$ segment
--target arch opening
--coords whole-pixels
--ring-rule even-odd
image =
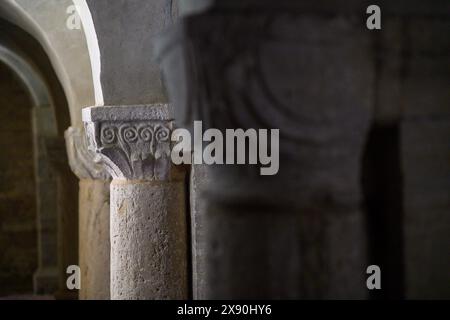
[[[77,263],[77,214],[78,208],[77,199],[72,196],[78,192],[76,179],[71,172],[68,164],[63,133],[70,124],[70,117],[66,97],[48,57],[38,42],[23,30],[0,19],[0,87],[3,86],[3,109],[5,122],[0,143],[4,144],[6,152],[0,157],[1,171],[5,173],[1,178],[0,207],[0,247],[5,247],[6,252],[13,249],[16,254],[0,262],[0,276],[8,285],[3,286],[0,296],[19,294],[53,295],[57,298],[75,298],[65,287],[65,268],[69,265]],[[35,268],[30,282],[30,268]],[[30,195],[34,195],[35,200],[30,204]]]

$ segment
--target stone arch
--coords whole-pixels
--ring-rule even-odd
[[[81,119],[81,108],[96,104],[90,59],[85,35],[82,29],[69,29],[67,22],[73,13],[71,9],[74,4],[72,0],[5,0],[0,2],[0,17],[19,27],[28,33],[38,42],[45,52],[60,83],[67,102],[66,110],[60,110],[56,112],[59,136],[65,132],[67,154],[71,169],[80,180],[80,188],[74,191],[70,195],[79,194],[80,212],[80,233],[84,230],[89,234],[80,234],[80,265],[83,270],[89,270],[92,276],[83,274],[81,278],[87,280],[90,285],[82,283],[82,287],[92,291],[80,291],[80,297],[87,297],[101,299],[109,297],[109,240],[109,188],[108,175],[103,173],[94,162],[92,156],[85,147],[84,130]],[[66,112],[71,112],[69,121],[59,121],[58,116]],[[78,231],[78,221],[73,221],[74,228],[66,231],[72,232]],[[101,221],[100,225],[84,226]],[[94,251],[84,247],[96,246]],[[66,153],[65,148],[60,148],[60,152]],[[65,178],[73,179],[73,174]],[[64,181],[58,182],[64,187]],[[82,265],[89,264],[88,268]],[[64,170],[68,167],[64,164]],[[89,279],[93,279],[91,284]]]
[[[6,45],[0,42],[0,61],[7,65],[11,69],[14,71],[17,76],[21,79],[31,96],[35,107],[44,107],[52,104],[50,95],[43,79],[25,59]]]
[[[10,69],[22,83],[31,98],[31,124],[33,136],[33,144],[32,151],[34,160],[37,218],[37,226],[38,268],[34,275],[34,292],[38,294],[56,294],[63,299],[66,295],[64,278],[65,272],[64,266],[69,261],[76,263],[77,251],[77,241],[76,237],[77,223],[76,219],[77,202],[70,199],[67,195],[75,192],[76,184],[67,164],[67,159],[64,147],[63,129],[70,125],[70,118],[65,95],[47,55],[38,42],[20,28],[0,19],[1,28],[0,37],[0,61]],[[64,221],[68,221],[74,225],[75,232],[71,232]]]
[[[94,92],[90,60],[84,32],[80,30],[72,30],[67,27],[68,16],[67,9],[74,4],[72,0],[51,1],[45,0],[30,1],[26,0],[5,0],[0,3],[0,16],[23,29],[31,35],[39,42],[46,53],[64,90],[69,105],[71,124],[77,127],[81,127],[81,108],[95,104]]]
[[[45,139],[55,139],[58,133],[55,119],[52,110],[52,99],[42,76],[31,66],[29,62],[17,52],[0,42],[0,60],[12,70],[23,83],[32,99],[33,108],[32,115],[33,146],[36,189],[37,226],[38,241],[38,268],[34,276],[34,292],[39,293],[53,293],[57,286],[57,211],[56,196],[57,182],[51,171],[50,161],[45,150]]]
[[[93,82],[95,97],[95,105],[104,105],[103,91],[101,83],[101,66],[100,51],[97,34],[95,28],[94,23],[90,9],[87,4],[86,0],[73,0],[75,6],[82,22],[88,48],[91,65]]]

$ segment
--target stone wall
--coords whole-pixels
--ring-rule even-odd
[[[31,106],[27,94],[16,79],[11,71],[4,65],[0,65],[0,117],[4,120],[0,129],[0,273],[0,295],[33,291],[32,282],[32,277],[37,267],[36,205],[32,147]]]
[[[380,164],[377,201],[379,208],[370,214],[378,215],[378,221],[384,220],[384,227],[377,224],[375,228],[381,227],[387,235],[384,244],[377,241],[378,250],[385,250],[385,262],[381,264],[387,274],[385,279],[391,288],[387,289],[389,297],[399,297],[398,293],[403,291],[404,298],[420,299],[429,298],[448,298],[450,294],[450,256],[444,253],[450,245],[450,145],[449,141],[450,135],[450,79],[448,69],[450,61],[450,40],[447,35],[450,31],[450,23],[448,18],[435,15],[427,16],[422,12],[417,16],[385,16],[383,30],[374,36],[374,43],[377,71],[376,119],[374,127],[386,137],[382,143],[378,137],[377,156]],[[379,205],[384,201],[386,205]]]

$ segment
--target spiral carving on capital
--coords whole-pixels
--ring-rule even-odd
[[[150,124],[146,123],[135,125],[128,124],[116,125],[112,123],[104,124],[101,127],[100,140],[102,148],[110,148],[119,147],[126,153],[129,163],[136,161],[144,161],[148,159],[158,160],[163,156],[170,157],[170,134],[171,130],[168,124],[162,122]]]
[[[90,118],[84,121],[88,140],[89,148],[101,156],[106,167],[114,179],[139,180],[170,180],[171,157],[171,135],[173,128],[173,122],[166,117],[162,106],[136,107],[134,110],[139,110],[133,113],[133,107],[130,107],[112,107],[102,110],[96,109],[92,112],[98,112],[103,117],[102,119]],[[117,121],[114,112],[121,114],[121,119]],[[136,116],[136,112],[141,112],[141,116]],[[129,121],[127,119],[129,112]]]

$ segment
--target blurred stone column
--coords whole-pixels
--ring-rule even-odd
[[[450,245],[450,102],[450,74],[447,69],[450,64],[450,36],[450,1],[437,1],[425,3],[404,3],[390,16],[383,5],[383,28],[378,34],[376,50],[378,61],[376,120],[380,136],[385,135],[385,145],[397,144],[396,150],[382,149],[378,140],[378,153],[372,158],[376,161],[381,161],[395,152],[399,168],[398,172],[388,171],[396,163],[384,164],[377,176],[379,189],[375,204],[379,211],[375,213],[377,219],[385,219],[385,230],[391,241],[376,242],[377,249],[391,258],[384,265],[380,264],[383,274],[383,291],[391,295],[392,288],[395,294],[394,298],[419,299],[450,299],[450,255],[446,254]],[[391,207],[387,209],[379,195],[392,196],[389,191],[396,187],[395,179],[401,180],[401,188],[389,202]],[[395,129],[396,135],[385,133]]]
[[[198,300],[202,300],[206,298],[205,293],[206,280],[205,259],[205,251],[207,243],[207,239],[205,237],[205,226],[206,202],[203,196],[211,182],[207,165],[197,165],[193,164],[191,168],[190,183],[190,198],[191,242],[192,276],[192,285],[193,299]]]
[[[45,145],[46,139],[53,138],[57,135],[57,130],[52,108],[49,106],[39,106],[32,109],[33,145],[35,164],[35,169],[37,200],[38,262],[38,268],[33,277],[34,293],[39,294],[53,294],[58,288],[58,261],[57,238],[57,176],[53,173]]]
[[[73,175],[69,167],[65,145],[64,138],[56,137],[50,139],[46,139],[45,144],[47,155],[57,178],[57,192],[55,196],[57,203],[57,229],[58,251],[58,289],[55,293],[55,298],[62,300],[74,300],[78,298],[78,292],[67,288],[66,281],[68,276],[66,272],[68,267],[72,265],[78,265],[78,206],[77,199],[73,197],[77,192],[77,179]]]
[[[428,7],[434,10],[434,15],[403,19],[398,27],[403,38],[401,56],[401,73],[390,82],[398,86],[398,95],[391,100],[404,106],[401,122],[401,149],[402,171],[404,182],[403,200],[404,212],[404,224],[403,237],[405,246],[404,251],[405,299],[450,299],[450,139],[450,37],[446,36],[450,33],[450,3],[446,2],[447,10],[440,10],[439,6],[429,3]],[[443,12],[447,16],[438,19]],[[396,31],[394,24],[390,29]]]
[[[113,177],[111,188],[111,299],[187,299],[188,295],[185,196],[184,174],[173,167],[170,159],[172,123],[167,105],[149,105],[145,106],[100,107],[83,109],[83,116],[90,148],[100,154],[107,169]]]
[[[194,237],[203,239],[201,243],[193,240],[193,261],[200,264],[192,269],[205,271],[193,276],[200,286],[197,297],[216,299],[313,298],[365,298],[368,294],[365,281],[365,272],[367,268],[365,222],[361,208],[362,196],[360,182],[361,156],[371,119],[373,74],[370,43],[359,20],[346,17],[345,13],[357,11],[359,7],[346,6],[342,16],[317,15],[320,6],[309,6],[302,1],[213,1],[202,2],[184,1],[183,6],[188,12],[177,26],[161,37],[158,50],[178,127],[191,128],[195,120],[203,120],[203,129],[216,128],[225,133],[225,129],[280,129],[280,165],[278,175],[261,177],[258,166],[230,165],[206,167],[206,185],[191,204]],[[338,12],[342,9],[335,5],[323,10]]]
[[[83,300],[106,300],[110,298],[110,252],[109,217],[109,191],[110,177],[99,162],[98,155],[88,150],[84,130],[85,129],[72,127],[65,132],[67,152],[71,169],[80,180],[79,185],[79,264],[81,271],[81,286],[79,298]]]

